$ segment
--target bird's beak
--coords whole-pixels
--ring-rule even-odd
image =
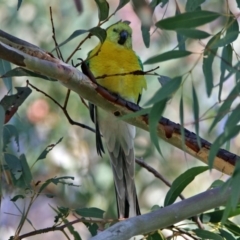
[[[118,42],[120,45],[124,45],[124,43],[125,43],[127,39],[129,34],[128,33],[126,30],[122,30],[119,35],[120,37],[118,41]]]

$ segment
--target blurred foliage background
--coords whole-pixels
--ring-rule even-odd
[[[112,175],[107,153],[101,158],[97,155],[95,147],[95,137],[92,132],[69,124],[63,112],[52,101],[42,94],[33,90],[33,92],[10,123],[16,126],[19,132],[20,144],[19,152],[13,140],[9,149],[18,155],[25,153],[30,166],[32,165],[43,150],[50,144],[56,143],[63,136],[63,141],[48,154],[46,159],[40,161],[31,169],[35,181],[42,181],[57,176],[73,176],[75,187],[63,185],[49,185],[47,192],[53,194],[55,198],[47,198],[44,194],[35,202],[28,217],[37,229],[52,226],[55,214],[50,206],[64,206],[72,208],[83,207],[96,207],[106,211],[106,218],[116,218],[116,205]],[[54,48],[49,10],[52,6],[54,25],[58,43],[62,42],[69,37],[72,32],[78,29],[90,29],[98,24],[98,11],[94,0],[82,1],[82,12],[77,11],[74,1],[52,0],[33,1],[25,0],[17,12],[17,0],[0,0],[0,26],[2,30],[40,47],[49,52]],[[209,100],[206,95],[204,77],[201,70],[202,60],[193,68],[199,54],[193,54],[188,57],[164,62],[156,65],[145,65],[145,71],[159,65],[158,73],[172,78],[183,74],[193,67],[191,78],[186,79],[183,86],[184,97],[185,125],[189,130],[194,131],[194,120],[192,110],[191,80],[193,81],[197,90],[200,107],[200,116],[218,102],[217,87]],[[136,149],[136,157],[142,158],[171,182],[180,174],[191,167],[204,164],[197,160],[159,139],[163,157],[158,153],[151,143],[148,131],[138,130],[135,143]],[[142,38],[140,21],[131,4],[128,4],[113,17],[103,26],[106,27],[119,20],[129,20],[133,29],[133,45],[134,49],[143,61],[154,55],[174,49],[177,44],[175,32],[157,30],[152,26],[150,48],[145,47]],[[153,205],[162,205],[168,187],[150,173],[136,165],[136,184],[142,213],[149,212]],[[0,224],[0,235],[6,239],[13,234],[20,219],[20,213],[9,199],[21,191],[6,184],[2,178],[2,183],[4,187],[4,196],[1,207]],[[34,85],[51,96],[63,105],[67,89],[56,82],[47,82],[40,79],[19,77],[14,79],[14,86],[25,86],[27,78]],[[193,182],[183,193],[186,198],[207,189],[215,179],[227,179],[219,172],[213,170],[197,177]],[[78,95],[71,93],[68,105],[68,112],[74,120],[93,127],[89,117],[88,110],[81,101]],[[223,131],[223,120],[213,132],[209,135],[207,131],[215,112],[217,105],[208,112],[207,119],[200,122],[200,136],[211,142],[216,138],[216,134]],[[168,103],[164,116],[175,122],[179,122],[179,102],[180,96],[178,92]],[[153,18],[155,22],[166,16],[175,15],[176,7],[175,1],[170,1],[163,9],[159,5],[155,10]],[[147,76],[148,88],[143,94],[141,106],[161,87],[155,76]],[[86,58],[87,54],[98,42],[97,37],[91,37],[73,57],[74,64],[78,62],[77,58]],[[208,1],[201,6],[205,9],[220,12],[225,12],[227,1]],[[187,43],[187,49],[193,52],[201,53],[209,38],[199,41],[190,39]],[[61,48],[64,59],[66,59],[84,36],[82,35],[69,42]],[[216,34],[225,22],[220,18],[212,23],[200,27],[211,34]],[[66,239],[61,233],[54,232],[44,235],[44,239]],[[231,143],[231,152],[238,153],[240,141],[238,136]],[[227,82],[223,90],[223,98],[227,95],[233,84],[234,80]],[[239,14],[235,1],[228,1],[229,6],[233,14]],[[8,90],[1,80],[0,85],[0,98],[6,95]],[[116,9],[119,0],[109,0],[110,12]],[[183,13],[186,1],[180,0],[176,2]],[[23,209],[29,199],[17,201],[18,206]],[[26,223],[23,232],[34,230]],[[42,239],[41,235],[30,238],[35,240]],[[218,67],[220,62],[217,57],[214,63]],[[85,232],[87,238],[88,234],[87,230],[80,229]],[[80,223],[76,228],[83,228]],[[238,49],[239,43],[233,46]],[[215,73],[217,78],[219,73]]]

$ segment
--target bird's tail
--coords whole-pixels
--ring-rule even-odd
[[[128,156],[120,146],[118,156],[114,156],[113,152],[108,151],[110,156],[113,172],[115,186],[115,190],[117,203],[118,214],[118,218],[127,218],[136,216],[141,214],[138,201],[135,184],[134,179],[134,167],[135,163],[134,154],[134,150],[130,149]]]

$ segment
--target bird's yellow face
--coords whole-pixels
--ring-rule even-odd
[[[118,23],[111,26],[107,29],[107,40],[120,45],[129,49],[133,48],[132,47],[132,30],[127,23],[121,22]]]

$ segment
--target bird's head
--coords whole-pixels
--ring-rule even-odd
[[[112,42],[116,43],[124,47],[128,48],[132,48],[132,30],[128,24],[127,22],[119,22],[107,28],[107,39]]]

